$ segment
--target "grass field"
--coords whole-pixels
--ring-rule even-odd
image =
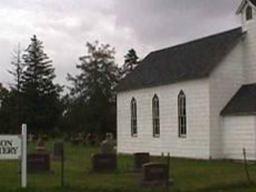
[[[45,192],[58,192],[62,191],[66,192],[95,191],[93,192],[104,191],[110,192],[133,191],[163,191],[166,189],[148,189],[142,188],[139,184],[139,182],[141,175],[132,172],[133,160],[131,156],[119,156],[118,169],[115,173],[109,174],[100,174],[92,173],[90,160],[91,154],[96,153],[99,148],[94,148],[82,146],[73,146],[70,144],[65,144],[66,155],[65,170],[65,188],[60,188],[60,162],[52,162],[52,173],[38,174],[32,174],[28,176],[28,189],[22,190],[18,187],[20,186],[19,163],[16,161],[11,162],[3,161],[0,162],[0,192],[4,191]],[[180,192],[187,191],[191,192],[196,191],[213,191],[224,192],[228,191],[237,192],[243,191],[250,192],[256,191],[256,185],[252,184],[248,184],[245,176],[243,164],[225,161],[199,161],[179,159],[171,159],[171,168],[170,173],[174,180],[174,186],[170,188],[170,191],[175,191]],[[256,164],[250,164],[249,169],[252,179],[256,182]],[[154,158],[155,161],[161,161],[161,158]],[[51,149],[51,144],[50,142],[49,149]]]

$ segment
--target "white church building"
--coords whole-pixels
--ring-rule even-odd
[[[117,87],[117,123],[118,153],[148,152],[153,155],[158,155],[169,152],[174,157],[178,157],[202,159],[243,159],[243,148],[247,149],[247,159],[256,160],[256,0],[243,0],[237,11],[241,16],[241,27],[172,47],[152,52],[142,61],[136,69],[122,80]]]

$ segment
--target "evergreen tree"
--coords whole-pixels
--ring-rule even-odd
[[[115,120],[115,116],[111,111],[115,103],[114,88],[118,82],[119,76],[119,70],[117,66],[114,61],[114,57],[115,51],[107,44],[100,44],[96,41],[95,43],[87,43],[87,54],[79,58],[80,64],[76,65],[76,68],[80,70],[80,74],[79,74],[74,77],[68,74],[68,80],[72,82],[71,94],[73,97],[73,109],[69,110],[74,112],[72,113],[79,114],[76,116],[76,122],[82,122],[84,123],[77,126],[80,130],[85,130],[88,132],[94,132],[98,134],[103,134],[108,131],[113,131],[114,133],[115,125],[113,122],[109,122],[109,118]],[[109,113],[113,114],[110,118]]]
[[[44,51],[42,41],[39,41],[35,35],[31,38],[31,42],[23,55],[25,69],[22,75],[21,79],[22,84],[21,89],[23,97],[24,107],[24,122],[27,122],[32,132],[41,132],[39,133],[50,131],[54,129],[59,118],[61,113],[61,106],[59,100],[59,96],[61,89],[59,85],[52,83],[55,77],[55,73],[52,64],[52,62]]]
[[[121,69],[122,78],[124,77],[135,69],[139,63],[139,59],[135,50],[134,49],[130,49],[126,55],[124,57],[124,63]]]

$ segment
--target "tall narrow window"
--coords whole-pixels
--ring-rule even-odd
[[[246,19],[247,21],[252,19],[253,17],[253,11],[251,6],[248,6],[246,9]]]
[[[131,103],[131,135],[135,137],[136,135],[137,137],[137,106],[135,98],[132,98]]]
[[[155,137],[159,137],[160,135],[160,120],[159,105],[159,100],[157,95],[154,95],[153,99],[152,100],[152,113],[153,129],[153,136]]]
[[[186,137],[187,132],[186,125],[186,97],[183,91],[180,91],[179,95],[178,96],[178,125],[179,137]]]

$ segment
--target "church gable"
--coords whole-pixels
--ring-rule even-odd
[[[141,63],[135,70],[120,82],[117,88],[119,92],[123,91],[139,89],[149,87],[164,85],[175,83],[181,81],[201,78],[209,76],[213,70],[220,62],[234,47],[239,41],[243,34],[241,28],[237,28],[232,30],[183,44],[161,50],[150,53]]]

